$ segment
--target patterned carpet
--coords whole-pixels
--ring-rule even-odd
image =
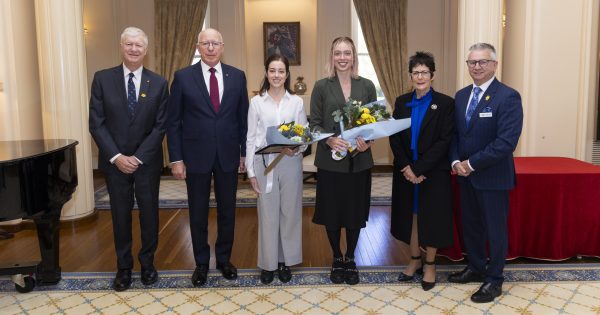
[[[185,181],[181,180],[176,180],[171,177],[163,177],[161,181],[159,197],[159,208],[187,208],[187,191]],[[391,205],[391,195],[392,173],[374,173],[372,179],[371,205],[378,206]],[[237,193],[237,207],[256,207],[256,196],[250,185],[247,181],[240,181]],[[303,198],[303,206],[310,206],[314,205],[315,199],[315,189],[316,181],[309,180],[304,183]],[[98,209],[110,209],[109,198],[105,184],[95,192],[95,207]],[[213,190],[211,191],[210,204],[211,207],[216,206]]]
[[[135,275],[133,288],[123,293],[116,293],[110,290],[113,273],[63,273],[63,280],[56,286],[37,287],[33,292],[25,294],[16,293],[12,283],[5,277],[0,278],[0,314],[242,314],[444,314],[448,315],[459,314],[600,314],[600,264],[548,264],[543,265],[509,265],[506,269],[507,278],[503,288],[505,293],[493,303],[477,304],[470,302],[469,297],[478,288],[476,284],[463,285],[449,284],[445,280],[449,272],[459,270],[462,266],[438,266],[438,283],[435,288],[427,292],[422,291],[416,279],[414,283],[400,284],[395,281],[400,269],[396,267],[361,267],[361,283],[355,286],[331,285],[328,279],[328,270],[324,268],[293,268],[294,277],[291,283],[285,285],[275,280],[271,286],[260,285],[258,270],[241,270],[239,278],[229,282],[211,271],[207,288],[192,288],[190,280],[191,271],[161,271],[159,281],[151,287],[144,289],[139,280],[139,274]]]

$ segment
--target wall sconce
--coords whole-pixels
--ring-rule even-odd
[[[84,25],[83,32],[84,30],[84,35],[87,35],[89,32],[88,28]]]

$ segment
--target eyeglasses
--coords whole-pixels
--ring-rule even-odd
[[[203,47],[204,48],[208,48],[212,45],[215,48],[217,48],[223,45],[225,43],[221,42],[214,42],[202,41],[204,42],[199,42],[199,45]]]
[[[479,60],[466,60],[466,62],[469,68],[474,68],[478,63],[480,66],[481,67],[485,67],[490,63],[497,62],[494,60],[483,59]]]
[[[420,77],[427,78],[431,76],[431,72],[429,71],[415,71],[410,73],[411,77],[416,78]]]

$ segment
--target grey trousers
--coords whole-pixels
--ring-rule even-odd
[[[254,157],[254,167],[257,179],[262,193],[258,197],[258,267],[264,270],[272,271],[277,269],[279,262],[284,262],[286,266],[296,265],[302,262],[302,155],[290,157],[286,156],[281,160],[272,171],[272,192],[266,193],[267,176],[264,175],[265,164],[268,164],[268,156],[259,155]]]

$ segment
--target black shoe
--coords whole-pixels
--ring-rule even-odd
[[[463,283],[478,282],[483,282],[484,280],[484,276],[472,270],[467,267],[465,267],[462,271],[455,273],[453,273],[448,276],[448,281],[454,283],[460,283],[465,284]]]
[[[225,279],[229,280],[233,280],[237,278],[237,269],[234,265],[229,262],[225,262],[223,263],[217,263],[216,267],[222,274]]]
[[[471,301],[475,303],[488,303],[494,301],[495,298],[501,295],[502,291],[502,284],[495,284],[488,282],[484,282],[484,284],[480,287],[478,291],[474,293],[471,297]]]
[[[141,271],[141,281],[145,286],[151,285],[157,282],[158,278],[158,274],[155,268],[153,267],[149,267],[151,268],[143,269]]]
[[[432,282],[430,282],[423,280],[421,282],[422,289],[425,291],[428,291],[432,289],[435,285],[436,284],[435,280]],[[431,262],[427,261],[426,260],[424,264],[429,266],[433,266],[435,265],[435,261]]]
[[[344,269],[344,280],[346,284],[350,285],[354,285],[359,283],[359,273],[355,263],[354,258],[346,258]]]
[[[207,280],[208,268],[209,270],[208,264],[201,264],[195,267],[195,269],[191,279],[192,280],[192,284],[196,287],[198,287],[202,286],[206,284]]]
[[[337,257],[336,259],[335,257],[331,268],[330,276],[330,280],[335,284],[340,284],[344,282],[345,280],[345,270],[344,266],[345,266],[343,257]]]
[[[260,279],[261,283],[265,284],[266,285],[271,283],[274,279],[274,273],[276,272],[272,271],[262,270],[261,272]]]
[[[292,277],[292,276],[290,268],[283,263],[279,263],[278,266],[278,277],[279,279],[282,283],[286,283],[290,281]]]
[[[400,272],[398,279],[398,281],[403,282],[408,282],[413,280],[415,274],[423,274],[423,270],[422,265],[420,268],[416,269],[413,275],[408,275],[403,272]],[[411,256],[411,259],[414,260],[418,260],[420,261],[422,257],[420,256]]]
[[[114,290],[119,292],[124,291],[130,288],[132,281],[131,273],[131,269],[119,269],[113,282],[113,288]]]

